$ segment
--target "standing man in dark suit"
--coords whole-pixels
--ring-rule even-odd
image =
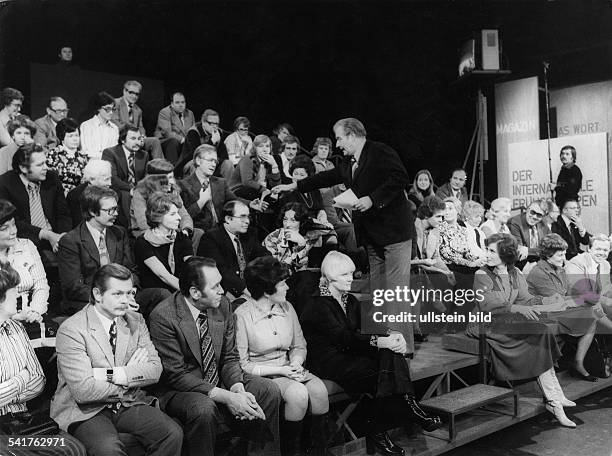
[[[163,153],[159,139],[155,137],[146,137],[146,131],[143,125],[142,114],[141,108],[136,104],[140,96],[142,89],[142,85],[137,81],[126,81],[123,90],[123,96],[115,99],[115,103],[116,109],[113,113],[112,120],[120,130],[127,124],[133,125],[137,127],[141,135],[145,136],[144,147],[152,158],[163,158]]]
[[[516,263],[521,270],[526,262],[537,262],[540,258],[539,242],[545,236],[550,233],[550,230],[542,220],[546,212],[546,206],[544,200],[534,200],[529,206],[526,212],[510,218],[507,223],[510,233],[518,240],[519,263]]]
[[[37,127],[37,132],[34,138],[35,142],[50,149],[56,147],[59,143],[56,133],[56,126],[59,121],[67,117],[69,110],[66,102],[63,98],[56,96],[50,98],[48,107],[46,109],[47,114],[41,118],[34,120]]]
[[[41,146],[34,144],[27,144],[18,148],[13,157],[12,165],[13,169],[0,176],[0,197],[9,201],[18,209],[15,216],[19,237],[30,239],[38,248],[45,265],[54,263],[53,252],[57,251],[59,240],[64,234],[71,229],[71,220],[60,179],[55,172],[47,170],[45,150]]]
[[[249,294],[243,277],[243,273],[247,263],[258,257],[271,254],[254,237],[247,234],[250,223],[250,210],[242,201],[234,200],[228,202],[223,206],[222,219],[222,224],[204,234],[198,248],[197,255],[211,258],[215,260],[223,279],[222,284],[224,290],[231,294],[230,300]]]
[[[186,263],[179,278],[180,291],[160,303],[153,311],[150,318],[151,337],[162,360],[163,372],[157,391],[162,409],[170,415],[179,419],[183,425],[186,454],[190,456],[213,456],[217,431],[221,419],[230,425],[239,420],[247,425],[243,427],[248,441],[247,454],[280,456],[279,439],[279,410],[281,399],[280,391],[277,385],[269,379],[244,373],[241,368],[235,338],[234,318],[228,301],[223,295],[222,278],[212,259],[192,256]]]
[[[194,227],[207,231],[217,226],[222,217],[223,206],[229,201],[239,199],[230,189],[226,180],[213,175],[218,161],[216,149],[212,146],[205,144],[199,146],[194,153],[195,172],[188,177],[180,181],[181,197],[186,208],[194,223]],[[249,202],[243,200],[251,208],[258,211],[267,209],[268,204],[257,199]]]
[[[63,302],[62,306],[65,313],[71,314],[81,309],[89,302],[91,286],[94,274],[100,266],[110,263],[118,263],[123,265],[133,272],[136,270],[133,255],[126,230],[114,225],[118,212],[117,195],[112,189],[90,185],[83,192],[81,199],[81,207],[85,221],[81,222],[76,228],[68,232],[60,241],[58,253],[60,282],[62,286]]]
[[[387,145],[366,139],[366,129],[359,120],[352,118],[338,120],[334,126],[337,147],[344,151],[345,157],[336,168],[309,177],[292,184],[277,186],[275,192],[297,190],[305,192],[342,183],[356,195],[357,200],[353,206],[353,221],[358,242],[367,249],[370,268],[370,290],[387,289],[394,290],[398,287],[409,287],[410,280],[411,239],[416,238],[413,216],[404,190],[408,183],[408,175],[397,153]],[[412,323],[392,325],[388,329],[401,330],[408,345],[408,353],[414,352]],[[377,309],[384,313],[393,314],[410,310],[409,302],[392,301]],[[364,321],[364,331],[374,330],[377,335],[383,328],[379,327],[375,328],[370,320],[366,326]]]
[[[195,120],[193,112],[186,108],[186,102],[185,97],[181,92],[177,92],[172,95],[172,100],[170,105],[160,110],[156,127],[155,136],[159,138],[161,143],[162,149],[167,160],[174,164],[177,161],[188,130],[195,124]]]
[[[580,216],[580,206],[577,199],[573,198],[568,198],[564,203],[560,214],[557,219],[552,225],[552,232],[558,234],[567,242],[568,246],[566,253],[566,257],[568,260],[581,253],[580,245],[589,246],[590,235],[587,231]]]

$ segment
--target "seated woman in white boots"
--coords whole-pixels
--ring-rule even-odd
[[[558,294],[548,297],[534,297],[528,291],[528,286],[522,274],[514,265],[518,258],[517,240],[511,235],[496,233],[487,238],[487,264],[476,272],[474,284],[474,288],[482,298],[478,303],[478,311],[492,313],[492,323],[486,323],[484,329],[495,376],[498,380],[514,381],[536,377],[543,394],[546,407],[564,427],[577,427],[566,415],[563,408],[576,405],[566,398],[555,374],[553,363],[561,354],[555,338],[544,322],[540,321],[540,313],[560,310],[565,307],[564,299]],[[468,335],[478,337],[478,325],[470,325],[467,330]]]

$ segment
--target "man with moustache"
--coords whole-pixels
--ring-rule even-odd
[[[143,316],[128,309],[133,297],[133,283],[131,271],[122,265],[111,263],[99,268],[92,277],[90,304],[62,323],[57,334],[56,344],[58,371],[58,386],[51,403],[50,415],[61,428],[73,435],[84,444],[89,455],[102,456],[128,456],[125,444],[119,439],[119,433],[129,433],[138,441],[148,455],[168,456],[181,454],[183,434],[180,426],[155,406],[156,398],[147,395],[141,388],[156,383],[162,371],[160,359],[150,338]]]
[[[416,237],[413,216],[404,190],[408,184],[408,175],[397,153],[387,145],[367,140],[365,127],[358,119],[348,118],[337,121],[333,128],[335,134],[337,147],[343,150],[345,157],[336,168],[313,175],[298,182],[276,187],[274,192],[298,190],[302,192],[343,184],[356,195],[357,200],[353,206],[353,221],[358,243],[367,249],[370,268],[370,286],[371,290],[409,287],[410,276],[411,239]],[[384,330],[391,329],[402,332],[408,345],[408,353],[414,352],[412,324],[391,325],[387,328],[374,328],[370,319],[367,326],[363,325],[365,331],[372,330],[377,334]],[[410,310],[408,303],[389,302],[387,307],[377,309],[387,313],[397,313]]]
[[[555,193],[555,202],[559,208],[562,208],[568,199],[580,200],[578,194],[581,188],[582,182],[582,174],[580,168],[576,165],[577,153],[574,147],[570,145],[565,145],[560,152],[560,160],[562,164],[554,189]]]
[[[273,157],[281,171],[281,184],[288,184],[292,182],[292,177],[289,171],[290,163],[296,156],[300,147],[299,139],[291,135],[286,135],[282,141],[281,148],[281,153],[273,156]]]
[[[247,441],[247,454],[280,456],[279,439],[279,409],[281,401],[280,389],[272,380],[244,373],[240,366],[240,361],[236,345],[234,319],[228,300],[223,296],[222,277],[213,259],[192,256],[186,263],[179,277],[180,291],[159,304],[151,313],[150,322],[151,337],[161,357],[163,371],[157,391],[161,406],[165,412],[181,421],[185,435],[185,453],[189,456],[214,456],[216,436],[221,421],[231,426],[242,423],[243,436]]]

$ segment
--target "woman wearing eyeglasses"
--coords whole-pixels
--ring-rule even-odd
[[[66,118],[61,120],[57,123],[56,130],[57,137],[60,144],[55,148],[51,150],[47,153],[47,166],[56,171],[61,180],[65,195],[71,190],[81,183],[84,168],[90,158],[80,149],[80,138],[78,122],[71,118]]]
[[[90,158],[100,159],[104,149],[117,145],[119,141],[119,131],[117,125],[110,121],[116,108],[114,97],[106,92],[99,92],[94,98],[93,103],[95,114],[92,118],[82,123],[80,128],[82,151]]]
[[[248,118],[240,116],[236,118],[233,125],[234,131],[225,139],[224,143],[226,147],[229,158],[234,166],[237,165],[241,158],[249,155],[253,146],[253,142],[249,134],[250,122]]]

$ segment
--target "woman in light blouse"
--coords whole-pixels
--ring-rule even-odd
[[[0,261],[0,352],[2,361],[0,371],[0,422],[9,414],[18,419],[22,414],[26,419],[28,415],[28,408],[26,402],[33,399],[42,393],[45,383],[45,376],[42,368],[31,345],[26,332],[21,324],[15,317],[17,313],[17,300],[19,293],[16,288],[20,281],[20,274],[7,263]],[[25,456],[45,455],[70,456],[86,456],[86,451],[82,444],[75,438],[61,430],[55,437],[61,438],[63,445],[54,446],[51,451],[38,451],[34,449],[24,449],[10,454],[17,454]]]
[[[60,178],[64,191],[65,196],[71,190],[81,183],[84,168],[90,158],[81,150],[80,145],[79,125],[74,119],[66,118],[61,120],[57,123],[56,130],[57,137],[60,144],[55,148],[51,150],[47,153],[47,166],[51,169],[55,170]]]
[[[0,261],[8,262],[19,274],[20,282],[16,289],[21,302],[18,311],[12,318],[27,323],[37,323],[42,321],[42,316],[47,312],[49,293],[49,288],[45,271],[42,264],[40,256],[35,246],[29,239],[17,238],[17,229],[15,223],[16,207],[7,200],[0,199]]]
[[[253,142],[249,134],[250,122],[247,117],[240,116],[235,119],[233,124],[234,130],[224,141],[229,158],[234,166],[237,165],[241,158],[249,155],[253,146]]]
[[[329,411],[328,394],[327,389],[321,380],[303,368],[303,364],[306,358],[306,344],[297,315],[291,304],[285,300],[288,287],[285,281],[289,274],[285,266],[273,257],[267,256],[255,259],[247,265],[244,274],[246,285],[251,295],[250,299],[236,309],[236,340],[241,366],[246,373],[269,377],[278,385],[285,403],[284,416],[288,426],[284,434],[289,437],[290,454],[299,454],[300,427],[307,410],[311,410],[313,422],[313,436],[318,436],[313,446],[320,452],[325,448],[323,416]]]

